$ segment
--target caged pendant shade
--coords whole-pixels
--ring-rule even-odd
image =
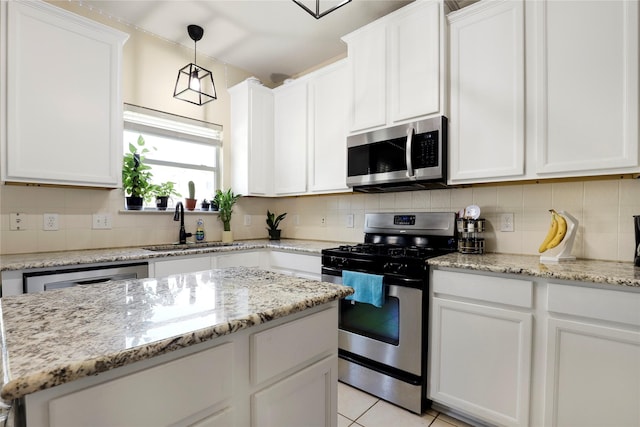
[[[315,8],[313,4],[310,4],[310,8],[304,3],[314,3],[314,1],[312,0],[294,0],[292,1],[298,5],[315,18],[319,19],[333,11],[343,6],[352,0],[345,0],[331,1],[325,0],[325,3],[329,5],[330,7],[324,11],[320,12],[320,0],[315,0]]]
[[[196,60],[196,43],[202,38],[204,31],[201,26],[193,25],[188,25],[188,33],[191,39],[194,40],[194,62],[187,65],[179,70],[174,91],[174,97],[197,105],[202,105],[217,99],[216,91],[213,79],[212,73],[208,70],[197,65]]]

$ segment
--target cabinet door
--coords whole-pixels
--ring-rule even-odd
[[[326,358],[295,374],[253,395],[251,400],[252,410],[252,416],[251,425],[263,427],[288,427],[309,426],[328,427],[337,425],[337,354]]]
[[[231,99],[231,159],[232,165],[231,176],[232,186],[235,191],[244,195],[255,195],[260,196],[271,195],[273,188],[273,95],[270,89],[263,86],[253,77],[228,89]]]
[[[547,369],[546,384],[545,425],[550,427],[597,426],[636,427],[640,424],[640,411],[638,407],[640,400],[640,332],[556,319],[550,319],[548,325]]]
[[[274,192],[281,195],[292,194],[300,194],[306,192],[307,185],[307,85],[305,81],[291,83],[277,90],[274,99],[275,106],[274,113],[275,120],[274,131]]]
[[[621,0],[603,1],[545,1],[535,2],[538,39],[537,71],[539,80],[538,115],[537,173],[541,175],[550,174],[575,175],[612,173],[618,171],[638,171],[639,59],[638,2]]]
[[[440,38],[441,2],[423,2],[417,7],[408,8],[406,12],[395,17],[390,23],[388,28],[389,44],[389,52],[391,121],[396,122],[436,113],[440,110]]]
[[[254,88],[252,87],[249,94],[250,103],[248,112],[250,116],[248,162],[244,170],[249,174],[248,181],[250,194],[267,195],[272,192],[273,167],[273,139],[274,125],[273,121],[274,113],[274,102],[272,93],[266,88]]]
[[[351,94],[350,106],[350,130],[354,132],[374,127],[385,125],[386,121],[386,26],[380,24],[364,28],[344,38],[348,44],[349,81]]]
[[[430,398],[435,401],[476,416],[491,423],[508,426],[527,426],[529,419],[529,409],[532,333],[532,314],[437,298],[433,298],[431,356]]]
[[[310,152],[309,179],[309,191],[314,192],[339,191],[349,191],[346,182],[346,175],[347,171],[346,160],[347,115],[348,105],[344,95],[348,90],[348,77],[346,63],[342,61],[338,66],[312,79],[309,84],[309,91],[311,111],[309,148]]]
[[[522,1],[478,3],[450,16],[451,70],[451,116],[449,121],[450,141],[450,183],[491,181],[507,177],[517,177],[524,174],[525,129],[524,125],[525,103],[524,80],[524,7]]]
[[[119,173],[122,160],[122,104],[120,83],[122,47],[128,35],[43,2],[8,1],[7,56],[7,134],[5,164],[2,178],[8,181],[116,188],[120,178]]]

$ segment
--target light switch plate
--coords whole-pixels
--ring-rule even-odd
[[[512,213],[501,213],[503,214],[499,214],[499,218],[500,230],[502,232],[513,232],[514,230],[514,214]]]
[[[21,230],[25,230],[27,229],[26,218],[26,214],[24,213],[10,213],[10,230],[18,231]]]
[[[251,215],[244,215],[244,226],[250,226],[252,222],[252,220]]]
[[[112,218],[110,214],[92,214],[92,229],[112,229]]]

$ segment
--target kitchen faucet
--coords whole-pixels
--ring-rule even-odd
[[[182,202],[178,202],[175,207],[175,211],[173,221],[180,221],[179,240],[179,244],[186,244],[186,238],[192,236],[192,233],[188,233],[185,231],[184,220],[184,207]]]

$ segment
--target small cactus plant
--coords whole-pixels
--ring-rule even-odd
[[[195,185],[193,181],[189,181],[188,184],[189,199],[195,199]]]

